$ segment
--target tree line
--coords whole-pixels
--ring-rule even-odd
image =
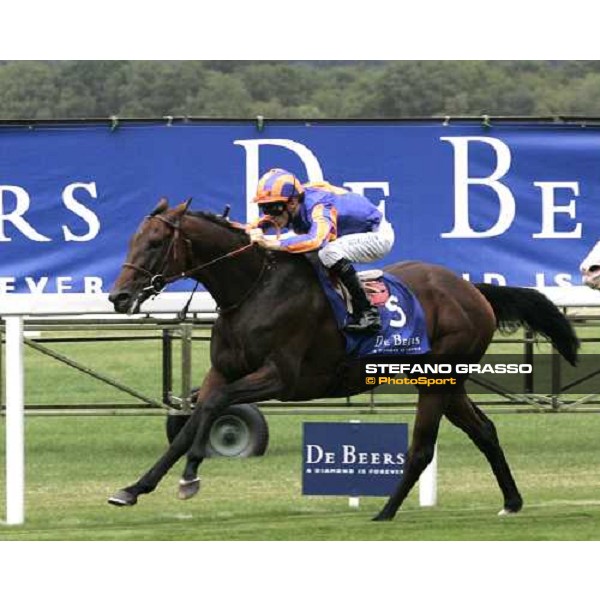
[[[600,61],[0,61],[0,119],[37,119],[104,118],[114,115],[124,118],[162,117],[166,115],[203,117],[252,118],[262,114],[265,118],[387,118],[470,115],[521,116],[553,116],[557,115],[600,116]]]

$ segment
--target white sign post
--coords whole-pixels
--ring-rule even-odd
[[[419,488],[419,506],[424,507],[437,506],[437,443],[434,448],[434,455],[430,463],[421,475],[418,482]],[[360,497],[349,497],[349,508],[360,508]],[[350,423],[360,423],[360,420],[350,420]]]
[[[24,427],[24,315],[63,316],[75,317],[79,315],[90,316],[110,315],[115,319],[114,308],[108,300],[108,294],[74,294],[6,294],[2,296],[1,317],[5,323],[5,343],[6,437],[6,521],[0,523],[8,525],[18,525],[24,523],[25,470]],[[148,302],[148,313],[141,313],[137,318],[143,319],[145,314],[158,315],[166,314],[175,315],[189,298],[189,292],[175,292],[162,295],[152,302]],[[210,319],[216,318],[216,304],[207,292],[196,294],[190,306],[189,312],[201,314]],[[123,321],[132,322],[132,317],[122,315]]]
[[[436,506],[437,502],[437,443],[434,449],[434,455],[430,463],[422,473],[419,479],[419,505],[422,507]]]
[[[5,360],[6,385],[6,525],[19,525],[24,523],[24,492],[25,488],[24,467],[24,372],[23,316],[5,316],[6,347]]]

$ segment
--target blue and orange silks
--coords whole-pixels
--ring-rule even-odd
[[[326,182],[304,184],[304,200],[300,205],[298,214],[294,217],[291,224],[296,235],[283,239],[280,246],[291,253],[302,253],[320,249],[328,242],[345,235],[373,231],[380,223],[382,216],[377,207],[364,197],[340,187],[336,187]]]
[[[270,203],[286,201],[293,197],[299,197],[304,190],[298,179],[292,174],[282,169],[272,169],[260,178],[254,202],[263,203]]]

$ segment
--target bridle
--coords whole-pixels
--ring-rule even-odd
[[[181,229],[179,223],[175,223],[159,215],[149,215],[146,220],[157,218],[166,224],[174,231],[174,235],[171,237],[167,251],[164,255],[162,263],[156,273],[133,263],[127,262],[123,263],[122,267],[131,269],[148,277],[149,281],[149,285],[143,288],[142,291],[154,296],[159,294],[169,282],[162,272],[163,272],[173,249],[175,248],[174,258],[176,259],[176,243],[181,233]]]
[[[209,261],[202,263],[184,271],[167,276],[163,273],[173,252],[173,259],[177,261],[177,243],[180,236],[186,244],[187,252],[186,262],[188,260],[192,241],[182,232],[180,220],[175,222],[159,214],[147,216],[147,219],[158,219],[167,225],[173,232],[170,242],[159,269],[154,273],[150,270],[130,262],[123,263],[122,268],[129,268],[146,276],[149,280],[148,285],[142,289],[141,294],[147,294],[145,299],[159,295],[168,284],[178,280],[187,278],[200,271],[246,251],[253,246],[252,242]],[[261,270],[255,282],[241,300],[234,305],[224,308],[220,307],[216,308],[220,313],[233,310],[243,303],[259,284],[270,260],[265,256]],[[198,281],[182,313],[184,317],[193,295],[198,287]]]

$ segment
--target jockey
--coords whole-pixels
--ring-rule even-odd
[[[309,183],[302,185],[294,175],[282,169],[271,169],[260,179],[254,201],[259,204],[264,217],[254,224],[250,234],[253,241],[268,249],[299,253],[317,251],[321,263],[339,277],[351,295],[353,310],[352,318],[345,329],[349,331],[371,333],[381,330],[381,320],[378,307],[372,306],[358,278],[352,263],[367,263],[382,258],[391,250],[394,240],[394,232],[377,207],[363,196],[325,182]],[[280,240],[265,238],[263,230],[273,224],[293,230],[295,234]]]

